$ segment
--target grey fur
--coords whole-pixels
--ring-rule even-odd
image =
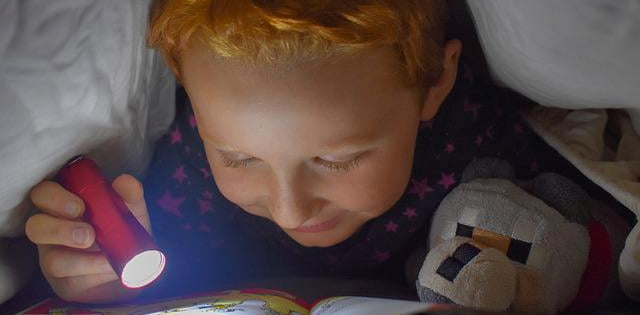
[[[434,291],[420,284],[419,281],[416,281],[416,286],[419,298],[421,302],[429,303],[444,304],[456,304],[446,297],[437,293]]]
[[[480,178],[500,178],[509,180],[515,183],[515,173],[513,168],[507,161],[496,158],[482,158],[473,160],[465,169],[462,175],[461,183],[468,182]]]
[[[591,214],[592,208],[591,197],[579,186],[572,181],[564,177],[554,173],[545,173],[536,177],[531,183],[532,194],[544,201],[547,205],[561,213],[566,218],[574,222],[585,225],[594,219]]]

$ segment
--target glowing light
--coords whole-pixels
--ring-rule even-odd
[[[148,284],[157,278],[163,270],[166,264],[165,257],[160,251],[154,250],[148,250],[137,255],[128,262],[123,269],[121,277],[123,283],[126,287],[133,288],[139,288]]]

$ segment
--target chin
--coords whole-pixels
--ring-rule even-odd
[[[311,240],[296,238],[293,239],[301,245],[307,247],[314,247],[325,248],[333,246],[341,242],[342,241],[334,241],[323,239],[317,239]]]
[[[338,241],[334,241],[325,239],[314,239],[300,238],[292,237],[296,242],[305,247],[314,247],[325,248],[333,246],[341,242],[342,240]]]
[[[308,233],[300,232],[289,230],[284,231],[294,240],[301,245],[307,247],[317,247],[324,248],[333,246],[338,244],[349,238],[349,237],[355,233],[355,231],[352,233],[340,233],[336,236],[337,231],[333,230],[319,233]]]

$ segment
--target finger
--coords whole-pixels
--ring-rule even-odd
[[[127,174],[123,174],[114,179],[112,185],[114,189],[121,197],[125,202],[130,203],[138,203],[144,201],[143,194],[143,188],[141,183],[134,177]]]
[[[141,290],[132,290],[124,288],[117,277],[114,275],[100,274],[102,275],[92,275],[55,279],[53,287],[57,294],[63,299],[69,301],[85,303],[112,303],[120,301],[127,301],[140,294]]]
[[[76,248],[88,248],[94,243],[95,237],[95,232],[91,226],[84,222],[70,221],[45,214],[37,214],[30,217],[27,221],[25,228],[26,236],[34,243],[40,245],[61,245]]]
[[[134,215],[143,226],[149,231],[150,224],[146,204],[144,198],[143,185],[134,177],[128,174],[124,174],[117,177],[112,184],[113,189],[118,193]]]
[[[71,249],[59,246],[41,246],[39,250],[40,259],[40,263],[44,273],[52,277],[57,278],[75,277],[80,276],[105,274],[112,275],[117,278],[113,269],[103,254],[98,252],[90,252],[79,250]]]
[[[30,197],[35,206],[44,212],[57,217],[69,218],[72,219],[80,217],[84,211],[84,204],[82,199],[68,191],[58,183],[50,181],[44,181],[34,187],[30,193]]]

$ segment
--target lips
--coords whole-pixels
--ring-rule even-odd
[[[298,232],[307,233],[315,233],[327,231],[332,229],[336,226],[339,221],[339,217],[335,217],[331,219],[317,224],[306,225],[308,224],[306,224],[301,226],[295,229],[294,230]]]

